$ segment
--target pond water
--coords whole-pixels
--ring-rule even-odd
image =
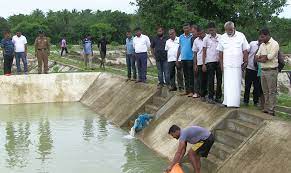
[[[158,156],[137,139],[126,139],[125,136],[129,134],[118,128],[80,103],[51,103],[47,104],[34,104],[12,105],[0,105],[0,172],[3,173],[161,173],[167,165],[167,161]]]

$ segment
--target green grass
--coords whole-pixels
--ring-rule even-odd
[[[280,94],[278,97],[278,103],[277,104],[281,106],[284,106],[291,107],[291,96],[287,94]]]
[[[291,42],[290,42],[286,45],[280,47],[282,48],[280,48],[283,53],[286,54],[291,54]]]
[[[291,70],[291,65],[289,64],[285,64],[283,71],[284,70]]]
[[[283,113],[281,113],[277,112],[276,115],[276,117],[278,117],[283,120],[287,121],[291,121],[291,116],[287,114]]]

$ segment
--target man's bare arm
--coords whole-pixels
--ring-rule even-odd
[[[170,165],[171,169],[176,163],[180,163],[182,159],[183,158],[186,151],[186,146],[187,146],[186,142],[182,141],[183,142],[179,142],[179,144],[177,152],[176,152],[173,160]]]
[[[180,45],[177,52],[177,56],[176,61],[178,61],[181,53],[181,48]]]
[[[203,57],[202,55],[203,65],[207,64],[206,63],[207,49],[207,47],[203,47]]]
[[[221,70],[223,71],[223,52],[221,51],[219,51],[219,58]]]

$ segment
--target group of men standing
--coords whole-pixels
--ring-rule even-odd
[[[82,40],[83,50],[84,59],[85,67],[91,69],[93,69],[93,64],[92,66],[93,58],[93,43],[92,38],[90,35],[86,35],[86,37]],[[103,32],[101,39],[99,40],[97,45],[100,52],[101,61],[100,62],[100,68],[106,69],[105,68],[105,61],[107,49],[107,44],[109,44],[108,39],[107,41],[106,36]]]
[[[143,34],[140,28],[135,28],[135,36],[133,37],[130,31],[127,32],[126,45],[126,55],[128,71],[128,80],[134,80],[137,82],[146,82],[148,52],[151,47],[152,54],[156,61],[156,65],[158,70],[158,88],[168,86],[170,91],[185,91],[182,95],[195,98],[201,98],[202,101],[206,101],[211,104],[221,103],[227,107],[240,107],[242,78],[245,72],[245,87],[244,102],[247,106],[249,102],[250,89],[252,84],[254,85],[254,105],[258,105],[260,96],[263,112],[274,115],[274,109],[276,102],[279,45],[270,35],[268,29],[263,29],[260,31],[258,41],[254,41],[249,44],[244,34],[236,30],[233,22],[226,22],[224,27],[226,32],[222,35],[218,34],[215,23],[209,22],[206,33],[202,27],[188,24],[184,24],[183,29],[183,34],[177,37],[175,29],[170,29],[167,37],[162,27],[157,28],[157,35],[150,40],[149,37]],[[222,95],[222,77],[224,86]],[[138,77],[136,74],[136,67],[138,72]],[[223,103],[221,100],[223,95]]]
[[[22,61],[24,69],[24,74],[28,74],[27,51],[27,40],[25,36],[20,32],[16,32],[16,35],[11,38],[11,35],[9,31],[4,31],[3,34],[4,37],[1,42],[1,47],[3,51],[4,63],[4,75],[8,76],[12,75],[11,70],[14,58],[15,56],[17,70],[17,74],[21,74],[22,70],[21,69],[20,61]],[[45,36],[43,31],[39,31],[39,35],[35,40],[35,57],[37,57],[38,63],[38,73],[48,73],[48,58],[50,51],[50,40],[46,37]]]

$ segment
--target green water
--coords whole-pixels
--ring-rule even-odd
[[[37,104],[15,105],[0,105],[0,173],[161,173],[163,169],[167,166],[166,160],[159,157],[143,144],[139,141],[135,139],[128,139],[124,138],[127,133],[116,127],[84,106],[80,103],[64,103],[60,104]]]

